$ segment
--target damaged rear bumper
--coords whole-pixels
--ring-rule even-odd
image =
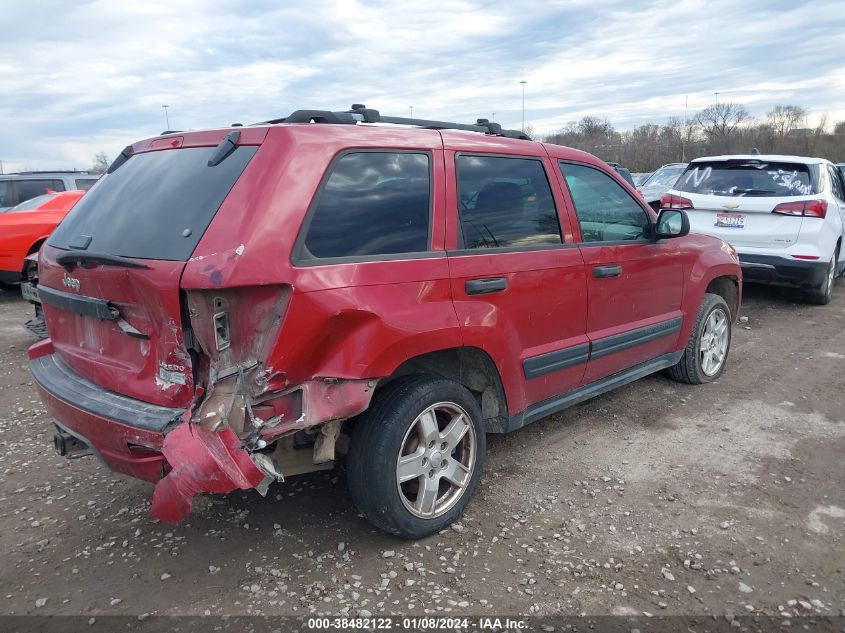
[[[61,431],[88,445],[93,453],[111,470],[156,484],[151,512],[152,516],[172,523],[189,515],[193,496],[201,492],[225,493],[238,489],[261,488],[269,482],[268,475],[258,468],[231,429],[215,432],[184,422],[186,410],[151,405],[108,391],[81,377],[68,367],[54,351],[49,339],[30,348],[30,366],[40,397]]]
[[[168,467],[161,451],[166,429],[180,422],[185,410],[150,405],[107,391],[76,374],[53,351],[49,339],[30,348],[30,368],[41,399],[51,416],[57,421],[60,428],[88,445],[104,464],[112,470],[151,482],[156,482],[163,477]]]
[[[63,437],[71,436],[86,445],[111,470],[157,484],[150,514],[165,521],[177,521],[189,515],[193,495],[204,492],[224,493],[239,489],[255,488],[263,494],[272,479],[283,480],[283,475],[331,468],[343,419],[356,415],[368,407],[375,381],[315,379],[278,395],[271,393],[255,394],[246,389],[247,377],[242,372],[217,382],[191,410],[154,405],[107,390],[75,373],[54,350],[49,338],[29,348],[30,367],[41,398]],[[292,435],[300,431],[308,432],[313,448],[305,452],[295,446]]]

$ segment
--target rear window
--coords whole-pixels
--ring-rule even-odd
[[[755,160],[730,160],[726,161],[710,161],[691,163],[676,184],[675,189],[683,192],[730,197],[747,196],[767,196],[778,197],[810,195],[816,193],[814,181],[809,166],[805,164],[782,162],[770,162]]]
[[[647,186],[652,187],[662,186],[661,187],[671,188],[684,170],[684,166],[677,166],[663,167],[652,173],[640,186],[643,187]]]
[[[46,194],[34,197],[4,211],[6,213],[11,212],[31,210],[35,209],[52,199],[56,197],[57,194]]]
[[[222,203],[258,148],[253,146],[240,146],[219,164],[209,168],[208,161],[216,151],[215,147],[190,148],[149,152],[134,155],[114,172],[102,178],[75,206],[48,241],[51,246],[67,249],[91,236],[88,251],[145,259],[184,261],[188,259]]]

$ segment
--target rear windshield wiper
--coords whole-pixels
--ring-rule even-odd
[[[733,190],[733,193],[743,195],[765,195],[777,193],[773,190],[755,189],[751,188],[747,189],[742,189],[738,188]]]
[[[104,253],[97,253],[80,250],[69,250],[58,255],[56,258],[57,263],[63,266],[69,271],[73,270],[78,264],[84,267],[88,264],[102,264],[130,268],[150,268],[145,264],[126,257]]]

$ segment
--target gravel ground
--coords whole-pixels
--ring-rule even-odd
[[[838,295],[828,307],[796,304],[789,293],[763,288],[747,288],[743,322],[736,326],[728,369],[718,383],[697,387],[677,384],[658,374],[505,436],[492,436],[480,490],[458,525],[420,542],[403,541],[372,530],[350,505],[340,470],[301,477],[273,486],[265,499],[254,492],[197,498],[189,521],[170,527],[147,517],[152,486],[104,471],[93,458],[70,461],[53,454],[51,425],[32,387],[25,351],[33,339],[22,329],[29,307],[13,295],[0,293],[0,589],[2,614],[382,614],[686,614],[845,615],[845,283],[840,282]]]

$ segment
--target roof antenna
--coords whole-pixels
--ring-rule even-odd
[[[754,155],[760,155],[760,150],[756,147],[752,149],[751,154]]]

